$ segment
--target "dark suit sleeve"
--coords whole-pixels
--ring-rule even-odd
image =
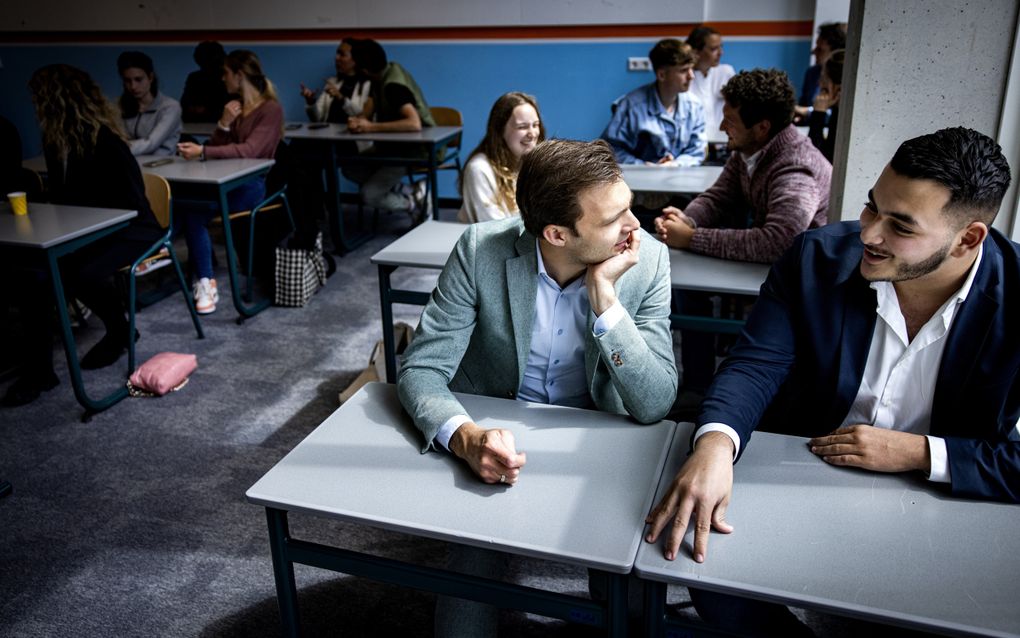
[[[951,436],[945,437],[951,480],[951,491],[955,496],[996,500],[1020,503],[1020,441],[1017,436],[1017,420],[1020,413],[1020,380],[1016,370],[1002,412],[998,429],[1002,436],[999,441]]]
[[[795,359],[797,320],[797,305],[801,303],[800,280],[801,264],[804,240],[802,235],[773,267],[761,289],[759,297],[739,338],[709,387],[698,418],[698,425],[718,422],[732,427],[741,438],[741,454],[753,431],[789,374]]]

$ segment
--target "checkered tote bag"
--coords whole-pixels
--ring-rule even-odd
[[[275,250],[275,290],[274,303],[279,306],[303,307],[309,299],[326,281],[326,267],[322,247],[322,232],[317,235],[313,250],[278,247]]]

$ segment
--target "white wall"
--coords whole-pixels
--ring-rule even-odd
[[[379,28],[424,27],[694,23],[705,21],[810,20],[815,7],[812,0],[396,0],[301,0],[290,2],[271,0],[251,0],[241,3],[216,0],[48,0],[38,2],[7,0],[0,4],[0,31],[64,31],[284,29],[305,28]]]
[[[970,127],[998,139],[1001,119],[1018,115],[1004,113],[1003,104],[1016,34],[1019,0],[984,0],[974,1],[932,0],[922,3],[911,0],[854,0],[851,6],[848,43],[829,219],[856,219],[869,190],[901,141],[953,125]],[[1008,232],[1012,225],[1012,211],[1005,207],[995,225]],[[1020,162],[1016,148],[1006,154],[1015,175]]]

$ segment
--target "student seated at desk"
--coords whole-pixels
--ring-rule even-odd
[[[1020,322],[1020,246],[990,227],[1010,182],[1010,170],[999,146],[987,136],[966,128],[953,128],[905,141],[869,191],[859,221],[834,224],[802,234],[771,271],[744,331],[711,386],[697,421],[694,450],[649,518],[651,543],[675,520],[666,543],[666,559],[675,559],[688,522],[695,522],[694,560],[705,560],[710,529],[731,533],[725,515],[732,487],[733,465],[757,428],[810,437],[809,449],[829,464],[882,472],[917,472],[951,496],[1020,502],[1020,349],[1016,330]],[[708,594],[709,619],[736,629],[727,619],[757,621],[740,618],[738,603],[725,597]]]
[[[725,259],[769,263],[774,261],[788,248],[800,232],[826,224],[832,166],[813,145],[791,125],[794,103],[794,89],[783,71],[756,69],[736,74],[723,89],[724,98],[722,131],[726,132],[731,153],[718,180],[683,210],[668,206],[654,224],[659,237],[670,246]],[[695,394],[683,400],[694,404],[707,388],[715,367],[714,339],[688,329],[681,332],[682,348],[683,388]],[[686,292],[676,298],[682,312],[693,315],[710,315],[713,309],[707,294]]]
[[[410,73],[398,63],[389,61],[383,48],[375,40],[362,40],[355,49],[355,61],[372,82],[372,98],[374,105],[374,120],[358,116],[349,117],[348,130],[353,133],[392,132],[412,132],[436,125],[422,91]],[[408,212],[415,220],[425,216],[427,203],[425,195],[427,180],[421,180],[415,188],[401,183],[407,172],[406,167],[361,165],[344,168],[344,175],[361,185],[362,197],[365,205],[381,209]],[[373,151],[378,156],[424,158],[424,151],[407,144],[376,142]]]
[[[819,91],[814,100],[813,109],[808,118],[808,124],[809,128],[808,137],[831,163],[833,159],[837,125],[845,52],[840,50],[833,52],[823,67]]]
[[[222,45],[216,41],[203,41],[196,46],[193,53],[193,59],[200,68],[188,75],[180,102],[182,109],[182,121],[187,122],[216,122],[222,113],[224,105],[231,99],[223,83],[223,67],[226,53]]]
[[[132,155],[162,155],[169,156],[175,154],[182,127],[180,105],[176,100],[159,92],[158,83],[151,58],[140,51],[128,51],[121,54],[116,62],[125,89],[120,98],[120,108]]]
[[[610,143],[619,163],[679,166],[699,165],[705,160],[706,142],[704,109],[700,101],[688,92],[692,80],[695,55],[690,46],[675,39],[660,40],[648,53],[655,75],[655,81],[618,98],[612,105],[613,115],[601,137]]]
[[[178,153],[186,159],[255,158],[272,159],[282,138],[284,116],[272,83],[264,74],[256,54],[247,50],[234,50],[225,59],[223,80],[228,92],[241,94],[241,99],[226,103],[216,129],[207,144],[182,143],[178,145]],[[197,279],[194,285],[195,310],[200,314],[208,314],[215,311],[218,300],[217,282],[213,277],[212,258],[212,246],[207,227],[210,220],[220,212],[218,201],[205,206],[192,202],[175,206],[175,212],[179,212],[180,226],[184,230],[190,257]],[[228,204],[231,212],[251,209],[265,197],[265,179],[260,178],[246,183],[228,193]]]
[[[832,52],[846,49],[847,27],[846,23],[822,23],[818,28],[818,35],[812,52],[816,62],[806,70],[803,79],[801,91],[795,111],[795,118],[799,124],[805,120],[812,111],[814,100],[820,88],[820,78],[825,64]]]
[[[519,215],[515,195],[517,175],[522,157],[539,143],[545,140],[545,130],[539,114],[537,102],[533,96],[518,92],[512,92],[503,95],[495,102],[490,112],[485,137],[472,152],[464,168],[462,179],[459,185],[463,202],[457,219],[464,223],[473,223]]]
[[[105,326],[105,335],[81,359],[82,369],[98,369],[115,363],[127,350],[131,336],[120,292],[113,284],[112,274],[130,264],[162,235],[162,231],[146,199],[140,168],[124,140],[120,127],[120,115],[87,73],[69,65],[50,65],[37,70],[30,79],[29,86],[42,133],[47,166],[50,201],[60,204],[134,210],[138,213],[127,227],[86,246],[59,261],[67,295],[82,300]],[[47,276],[39,272],[11,277],[12,286],[29,287],[14,297],[25,315],[26,336],[18,342],[22,344],[20,376],[5,393],[2,404],[12,406],[27,404],[59,383],[53,369],[54,307]]]
[[[695,53],[696,59],[689,91],[691,95],[699,99],[703,105],[707,134],[718,131],[723,118],[722,111],[724,100],[721,89],[736,74],[732,65],[720,63],[723,50],[721,34],[710,26],[698,25],[688,36],[686,42]]]
[[[643,231],[629,209],[631,195],[608,144],[556,140],[543,142],[524,156],[516,187],[521,216],[470,226],[458,242],[425,309],[398,378],[399,398],[424,436],[422,452],[443,447],[463,460],[484,483],[516,484],[527,459],[508,430],[484,430],[474,422],[450,391],[596,409],[629,415],[642,424],[656,422],[668,412],[675,395],[677,378],[669,326],[670,269],[666,250]],[[457,623],[470,615],[471,635],[492,635],[493,614],[482,618],[475,604],[443,600],[437,611],[437,636],[464,635]],[[453,554],[453,561],[473,570],[498,569],[498,562],[482,550]]]
[[[337,47],[334,60],[336,75],[325,78],[325,86],[319,95],[301,83],[301,94],[306,102],[306,111],[310,122],[346,123],[349,117],[355,115],[370,118],[373,110],[370,94],[371,82],[357,66],[352,50],[358,44],[354,38],[344,38]]]

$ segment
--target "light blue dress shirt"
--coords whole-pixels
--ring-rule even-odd
[[[529,355],[516,399],[524,401],[584,408],[592,406],[585,371],[585,333],[591,308],[583,274],[563,288],[547,273],[541,251],[540,243],[536,240],[537,273],[538,281]],[[606,333],[616,325],[626,312],[618,300],[593,322],[592,332],[596,337]],[[454,415],[440,427],[435,439],[444,449],[449,449],[449,440],[459,426],[472,419],[466,415]]]
[[[613,103],[614,113],[601,137],[610,143],[619,164],[642,164],[647,161],[656,162],[669,153],[679,165],[696,165],[702,163],[705,158],[707,140],[705,126],[704,107],[698,99],[687,92],[677,94],[677,103],[673,113],[668,113],[659,99],[655,82],[637,89],[619,98]]]

